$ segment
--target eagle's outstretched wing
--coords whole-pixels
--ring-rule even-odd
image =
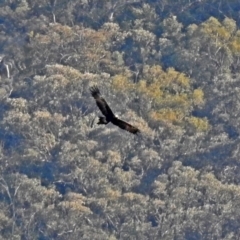
[[[122,129],[123,129],[131,133],[135,134],[140,133],[140,130],[139,129],[124,121],[115,117],[111,122],[115,125]]]
[[[115,117],[112,111],[103,97],[102,98],[99,90],[97,86],[94,86],[90,88],[91,94],[96,101],[96,103],[102,113],[106,118],[109,121],[113,118]]]
[[[97,86],[92,86],[94,87],[90,87],[90,90],[91,94],[95,100],[97,105],[102,113],[105,117],[99,117],[99,121],[98,124],[107,124],[110,122],[122,129],[123,129],[131,133],[136,134],[141,131],[139,129],[133,126],[128,123],[121,120],[116,117],[115,116],[105,100],[101,95],[99,90]]]

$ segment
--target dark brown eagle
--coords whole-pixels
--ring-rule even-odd
[[[99,122],[96,124],[107,124],[110,122],[115,125],[122,129],[123,129],[131,133],[136,134],[140,132],[141,131],[137,128],[131,125],[130,124],[119,119],[115,116],[105,100],[101,95],[99,90],[97,86],[91,86],[90,89],[91,94],[96,101],[97,106],[105,117],[101,116],[99,118]]]

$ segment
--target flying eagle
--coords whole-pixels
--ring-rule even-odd
[[[98,107],[104,116],[105,117],[101,116],[99,118],[99,122],[96,124],[107,124],[110,122],[115,125],[122,129],[123,129],[131,133],[136,134],[141,131],[139,129],[133,126],[126,122],[119,119],[115,116],[105,100],[101,95],[99,90],[97,86],[92,86],[94,87],[90,87],[90,90],[91,94],[96,101],[96,103]]]

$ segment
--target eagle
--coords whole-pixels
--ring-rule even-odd
[[[100,92],[97,86],[91,86],[90,89],[91,94],[95,100],[98,107],[104,116],[100,116],[99,118],[99,122],[96,124],[107,124],[110,122],[115,125],[122,129],[127,131],[133,134],[136,134],[140,132],[140,130],[139,129],[124,121],[116,117],[112,111],[103,97],[102,97]]]

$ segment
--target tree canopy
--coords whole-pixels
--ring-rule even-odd
[[[0,239],[59,239],[112,239],[238,239],[240,224],[239,218],[240,190],[239,164],[240,154],[239,144],[240,114],[239,86],[240,82],[239,67],[240,56],[239,7],[237,1],[164,0],[160,1],[120,0],[91,1],[81,0],[21,0],[7,0],[0,3],[0,178]],[[97,124],[98,110],[88,88],[96,84],[115,113],[141,130],[140,136],[134,136],[111,125],[103,126]]]

